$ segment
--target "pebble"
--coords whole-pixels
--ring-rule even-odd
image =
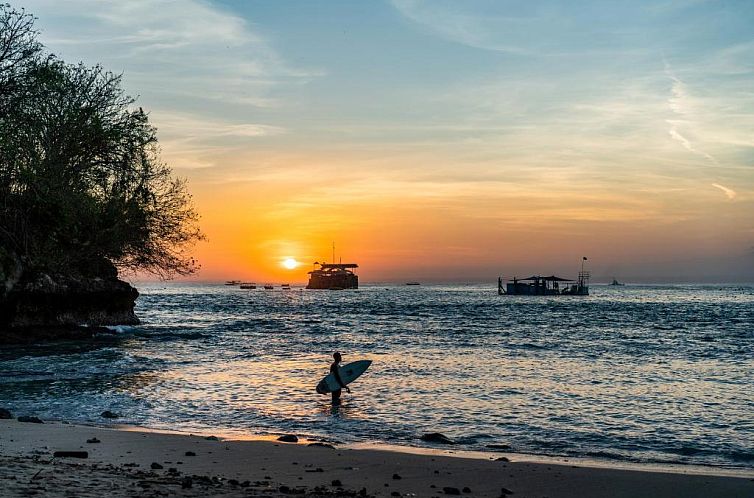
[[[401,480],[402,478],[401,476],[396,473],[394,475],[393,473],[392,479],[395,480]]]
[[[192,451],[186,451],[185,454],[185,456],[192,457],[196,456],[196,453]]]
[[[336,479],[331,482],[331,485],[335,487],[340,487],[342,486],[342,482],[340,480]]]
[[[93,444],[102,442],[98,439],[99,438],[94,437],[89,439],[88,439],[85,441],[89,444]]]
[[[278,441],[285,442],[295,443],[298,442],[298,438],[296,435],[286,434],[288,435],[283,435],[277,438]]]
[[[219,441],[219,438],[216,436],[212,435],[204,438],[205,440],[212,441]]]
[[[11,419],[13,418],[12,413],[8,410],[4,408],[0,408],[0,419]]]
[[[497,458],[496,457],[495,461],[510,462],[509,458],[502,456]]]
[[[454,487],[443,487],[443,492],[448,495],[459,495],[462,493],[461,492],[458,488]]]
[[[163,469],[164,467],[160,464],[156,462],[152,462],[150,467],[154,470]]]
[[[121,415],[117,413],[113,412],[109,410],[107,410],[101,413],[101,417],[111,419],[120,418]]]

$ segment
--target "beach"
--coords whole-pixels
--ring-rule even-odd
[[[214,436],[154,432],[129,426],[97,427],[49,421],[42,424],[0,420],[0,478],[6,496],[190,496],[407,496],[426,497],[455,495],[482,497],[660,497],[754,497],[754,474],[720,475],[719,469],[709,469],[709,475],[698,472],[633,470],[586,466],[576,461],[560,463],[526,461],[525,457],[491,452],[487,458],[465,458],[437,453],[423,454],[343,447],[301,439],[297,444],[272,440],[228,440]],[[86,451],[87,458],[52,458],[55,451]]]

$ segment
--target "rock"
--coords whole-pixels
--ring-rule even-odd
[[[461,495],[461,491],[458,488],[454,487],[443,487],[443,492],[448,495]]]
[[[192,488],[193,484],[193,481],[191,477],[187,476],[186,476],[181,480],[181,485],[182,489],[188,489]]]
[[[423,441],[441,444],[447,444],[452,445],[456,443],[446,436],[440,433],[426,433],[419,438]]]
[[[336,479],[331,482],[332,487],[333,486],[336,487],[340,487],[342,486],[342,482],[340,480]]]
[[[496,457],[495,461],[509,462],[510,461],[509,458],[502,456],[497,458]]]
[[[292,435],[288,434],[290,435],[283,435],[277,438],[278,441],[285,442],[294,443],[298,442],[298,438],[296,435]]]
[[[90,444],[100,443],[101,441],[95,437],[91,438],[86,440],[87,443]]]
[[[17,418],[18,422],[32,423],[43,424],[43,421],[37,417],[33,416],[21,416]]]
[[[392,477],[393,480],[401,480],[402,478],[401,476],[396,473],[394,473]]]
[[[471,493],[471,489],[468,487],[464,487],[462,490],[463,493]]]
[[[12,413],[8,410],[4,408],[0,408],[0,419],[11,419],[13,418]]]
[[[196,453],[192,451],[186,451],[185,454],[185,456],[192,457],[196,456]]]
[[[514,492],[504,487],[502,487],[501,490],[501,498],[503,498],[507,496],[507,495],[511,495],[515,493]]]
[[[160,464],[156,462],[152,462],[150,467],[152,468],[150,469],[157,470],[165,468]]]
[[[135,302],[139,294],[130,284],[117,278],[117,270],[106,260],[99,265],[93,265],[96,275],[86,275],[78,269],[72,269],[67,274],[46,272],[31,268],[23,268],[19,277],[17,270],[11,269],[12,276],[5,269],[0,268],[0,343],[30,343],[49,340],[74,339],[90,339],[100,333],[114,333],[105,326],[120,325],[137,325],[139,321],[134,312]],[[0,247],[0,267],[8,266],[4,263],[4,252]]]
[[[306,446],[313,447],[319,447],[333,449],[337,449],[331,444],[319,442],[313,442],[315,443],[310,443]]]
[[[221,440],[217,437],[212,435],[210,436],[205,437],[205,440],[212,441],[217,441]]]
[[[398,492],[396,491],[392,491],[394,492],[391,492],[391,496],[400,496],[402,495]]]
[[[117,413],[108,410],[105,411],[100,414],[102,418],[114,419],[122,417],[121,416],[121,415]]]
[[[53,453],[53,457],[60,458],[81,458],[85,459],[88,458],[88,452],[84,451],[57,451]]]

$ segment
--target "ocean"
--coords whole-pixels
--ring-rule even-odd
[[[350,291],[246,290],[220,285],[162,283],[142,285],[136,311],[143,324],[91,342],[5,347],[0,352],[0,405],[16,413],[87,423],[106,423],[99,415],[106,409],[123,415],[117,422],[153,428],[236,436],[294,433],[345,443],[369,442],[409,446],[432,446],[417,439],[425,432],[441,432],[457,442],[455,449],[488,451],[493,444],[515,453],[659,464],[691,464],[743,469],[754,469],[754,285],[633,285],[618,287],[592,285],[590,297],[498,297],[494,283],[471,285],[366,285]],[[313,388],[328,371],[333,351],[342,352],[345,362],[371,358],[373,364],[344,397],[344,405],[336,410]]]

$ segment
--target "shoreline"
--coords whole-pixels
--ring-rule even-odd
[[[735,476],[684,468],[676,470],[605,467],[570,458],[565,461],[532,461],[528,456],[497,452],[478,457],[464,451],[407,447],[415,452],[397,451],[395,447],[346,445],[331,447],[321,445],[309,446],[307,439],[297,444],[276,441],[273,435],[261,439],[209,438],[205,435],[155,431],[134,426],[93,426],[51,422],[39,424],[0,419],[0,480],[12,483],[11,492],[23,495],[32,487],[44,486],[46,493],[58,486],[63,497],[62,479],[75,489],[77,496],[99,496],[105,492],[103,480],[118,480],[126,489],[191,496],[213,495],[248,496],[261,493],[267,496],[298,494],[309,496],[442,496],[458,492],[466,496],[492,497],[507,496],[502,490],[512,491],[516,496],[581,497],[622,496],[754,496],[754,471]],[[88,459],[51,458],[54,451],[88,451]],[[491,460],[504,454],[508,460]],[[192,487],[182,487],[191,481]]]
[[[726,467],[702,464],[674,462],[643,462],[631,460],[606,459],[572,456],[521,453],[500,449],[489,448],[485,450],[464,449],[456,445],[419,446],[414,445],[364,441],[356,442],[338,442],[325,436],[298,433],[299,445],[314,442],[336,443],[338,448],[353,450],[367,450],[429,456],[438,456],[454,458],[464,458],[484,461],[503,456],[508,458],[512,461],[541,464],[572,465],[582,467],[655,472],[664,473],[702,475],[728,477],[754,478],[754,467]],[[257,441],[276,442],[278,437],[289,433],[283,432],[253,433],[226,433],[221,430],[214,431],[153,428],[134,424],[69,422],[56,419],[44,420],[49,423],[60,423],[83,427],[90,427],[131,432],[139,432],[185,436],[215,436],[224,441]]]

